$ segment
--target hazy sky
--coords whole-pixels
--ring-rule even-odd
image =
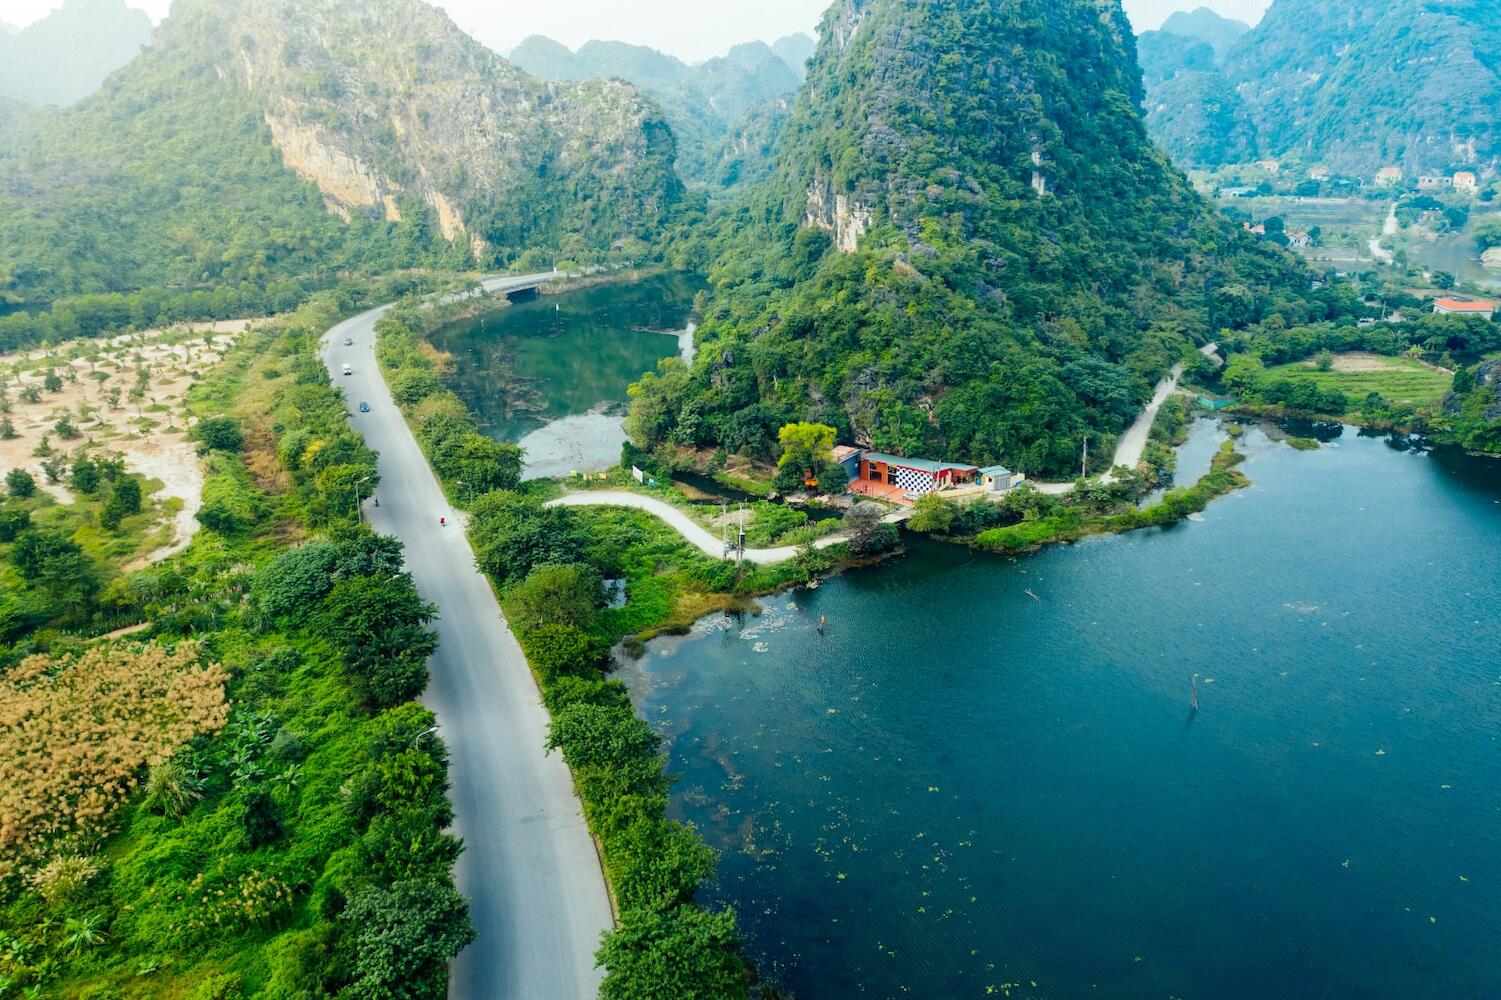
[[[812,32],[829,0],[575,0],[548,0],[542,3],[507,0],[436,0],[462,28],[492,47],[505,52],[530,34],[545,34],[574,47],[594,37],[650,45],[693,62],[722,53],[735,43],[760,38],[768,41],[798,31]],[[1156,28],[1173,11],[1203,4],[1225,15],[1255,23],[1270,0],[1125,0],[1126,7],[1138,31]],[[22,27],[60,5],[62,0],[0,0],[0,20]],[[166,14],[171,0],[126,0],[158,20]]]

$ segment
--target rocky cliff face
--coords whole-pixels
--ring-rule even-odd
[[[1257,139],[1260,155],[1297,155],[1349,174],[1368,175],[1383,166],[1401,165],[1411,174],[1467,167],[1487,172],[1501,168],[1501,67],[1494,56],[1501,45],[1501,5],[1492,0],[1275,0],[1260,24],[1231,47],[1221,61],[1222,76],[1203,86],[1157,89],[1151,104],[1162,123],[1213,119],[1224,112],[1226,93],[1233,93]],[[1184,164],[1216,165],[1216,155],[1239,156],[1237,144],[1174,143],[1154,120],[1154,133]]]
[[[673,142],[653,105],[629,86],[618,82],[544,83],[521,72],[468,37],[437,9],[413,0],[186,0],[163,28],[163,44],[202,44],[219,76],[247,90],[261,108],[267,127],[288,168],[317,185],[333,212],[372,214],[399,222],[407,205],[426,204],[446,238],[468,240],[480,251],[492,244],[524,241],[532,230],[567,224],[555,206],[571,199],[590,202],[596,222],[614,221],[610,231],[593,234],[607,243],[630,230],[653,227],[677,196]]]

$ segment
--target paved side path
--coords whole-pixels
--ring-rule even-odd
[[[423,596],[439,607],[439,648],[431,662],[431,681],[422,701],[435,712],[450,754],[455,831],[466,843],[455,872],[459,889],[468,898],[478,938],[454,963],[450,997],[460,1000],[593,1000],[602,976],[594,967],[594,954],[612,919],[604,879],[568,770],[558,754],[544,755],[548,718],[524,657],[424,457],[391,397],[375,363],[373,327],[383,308],[341,323],[327,334],[324,357],[336,385],[344,387],[353,425],[380,454],[379,507],[365,506],[373,527],[405,543],[407,564]],[[492,280],[484,284],[493,291],[552,275]],[[371,404],[370,414],[356,412],[360,401]],[[355,369],[351,377],[340,374],[346,362]],[[439,516],[448,516],[449,526],[440,528]]]
[[[633,508],[650,513],[666,523],[702,552],[716,558],[725,557],[721,538],[709,532],[677,507],[652,497],[624,491],[587,491],[570,494],[550,502],[548,506],[607,506]],[[798,548],[793,545],[766,549],[748,549],[744,556],[747,561],[760,565],[772,565],[792,560],[798,555]],[[842,532],[818,538],[813,544],[816,549],[825,549],[848,539]],[[910,515],[910,511],[902,510],[886,516],[883,520],[888,523],[898,523]]]
[[[1157,386],[1151,400],[1131,426],[1122,434],[1118,441],[1111,468],[1101,476],[1101,483],[1114,483],[1113,469],[1122,466],[1133,470],[1140,463],[1153,426],[1162,406],[1177,389],[1182,373],[1182,364],[1173,368],[1168,378],[1163,379]],[[1041,492],[1056,495],[1072,492],[1073,483],[1055,483],[1033,482],[1033,486]],[[1217,358],[1217,343],[1210,343],[1200,348],[1200,353],[1211,359]]]

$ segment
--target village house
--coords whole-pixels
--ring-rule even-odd
[[[1014,488],[1026,480],[1024,475],[1012,472],[1003,466],[995,465],[979,469],[979,478],[982,489],[987,493],[1004,493]]]
[[[1494,319],[1495,303],[1491,301],[1471,298],[1463,296],[1440,297],[1434,301],[1433,310],[1436,314],[1482,316],[1488,320]]]
[[[1255,166],[1271,173],[1276,174],[1280,172],[1280,163],[1276,160],[1268,159],[1264,159],[1256,162]]]
[[[904,500],[945,488],[973,481],[980,471],[977,467],[964,464],[898,456],[877,452],[867,452],[860,456],[860,485],[885,486],[888,494],[893,490]]]
[[[1375,176],[1375,182],[1376,186],[1389,187],[1397,185],[1404,177],[1401,167],[1389,166],[1379,170]]]
[[[1418,181],[1418,188],[1421,190],[1431,190],[1448,187],[1452,186],[1453,182],[1450,177],[1441,175],[1420,175]]]
[[[1477,190],[1478,184],[1477,176],[1473,172],[1465,171],[1461,171],[1454,174],[1452,180],[1452,186],[1456,191],[1473,192]]]
[[[1292,249],[1306,249],[1312,247],[1312,237],[1306,232],[1299,231],[1295,232],[1287,232],[1288,246]]]
[[[1316,167],[1309,170],[1307,175],[1310,180],[1322,182],[1328,180],[1331,174],[1329,168]]]
[[[1257,236],[1266,236],[1266,231],[1264,224],[1257,223],[1254,227],[1248,222],[1244,222],[1242,227],[1248,232]]]

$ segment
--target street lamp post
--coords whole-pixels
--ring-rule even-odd
[[[363,525],[363,515],[361,503],[362,500],[360,488],[363,484],[369,481],[371,477],[367,476],[361,479],[355,484],[354,493],[354,505],[359,522]]]

